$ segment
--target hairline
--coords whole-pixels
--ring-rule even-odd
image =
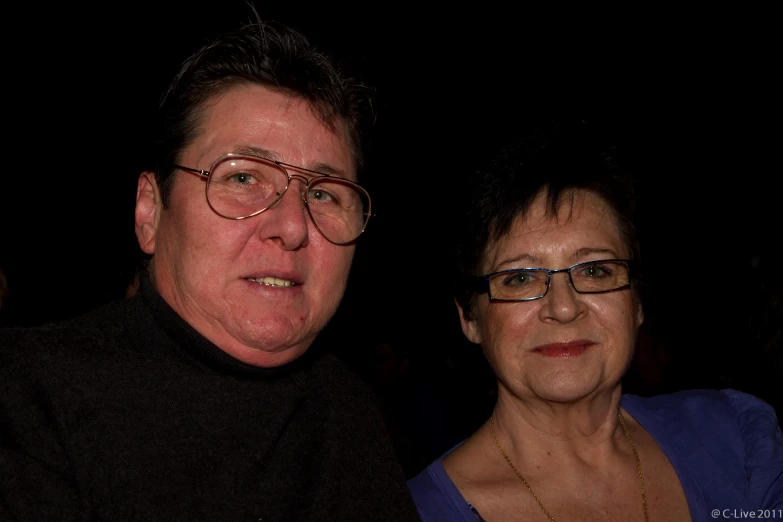
[[[245,86],[258,86],[283,95],[293,100],[301,100],[314,117],[336,136],[340,137],[337,130],[341,127],[342,135],[353,162],[353,169],[358,182],[358,173],[364,165],[363,157],[353,133],[349,132],[349,123],[335,109],[322,104],[316,103],[294,89],[286,88],[272,84],[240,77],[227,77],[216,89],[192,110],[188,112],[185,123],[190,125],[194,130],[189,141],[177,153],[176,162],[180,162],[183,154],[189,148],[204,129],[206,115],[211,107],[215,105],[233,89]],[[164,194],[163,199],[164,205],[168,205],[170,199],[168,196],[173,188],[177,172],[169,172],[165,174],[161,173],[158,179],[163,178],[160,189]],[[172,169],[171,164],[160,167],[166,169]]]
[[[610,212],[611,218],[619,234],[630,260],[635,261],[634,251],[628,227],[624,225],[620,214],[608,198],[602,195],[595,189],[583,187],[569,187],[559,191],[554,196],[547,186],[543,186],[524,208],[519,209],[507,223],[501,226],[497,217],[490,222],[490,231],[482,253],[478,260],[478,265],[484,264],[489,253],[498,243],[507,237],[516,222],[527,219],[532,211],[534,203],[544,197],[544,218],[560,224],[560,212],[567,204],[570,208],[564,222],[569,222],[573,217],[573,212],[576,198],[579,193],[584,195],[591,194],[601,201]],[[641,297],[638,289],[633,283],[630,287],[634,303],[641,303]],[[470,315],[474,316],[473,309],[476,305],[477,294],[473,293],[470,299]]]

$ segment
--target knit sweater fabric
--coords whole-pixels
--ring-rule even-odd
[[[330,353],[311,349],[301,358],[280,368],[256,368],[234,359],[198,334],[163,300],[145,276],[136,298],[111,303],[75,319],[38,327],[0,329],[0,520],[248,521],[419,520],[380,413],[367,386]]]

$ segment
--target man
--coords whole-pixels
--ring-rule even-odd
[[[346,285],[356,242],[370,217],[370,197],[356,181],[361,166],[362,87],[341,75],[328,58],[312,49],[302,35],[284,26],[259,22],[218,38],[188,58],[161,101],[162,126],[156,168],[139,175],[134,224],[140,248],[151,257],[135,295],[68,322],[28,329],[8,328],[0,332],[0,520],[419,520],[380,417],[367,388],[330,354],[308,349],[336,311]]]

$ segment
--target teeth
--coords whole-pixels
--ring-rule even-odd
[[[290,287],[297,285],[293,282],[288,280],[281,279],[274,277],[265,277],[263,278],[248,278],[249,280],[269,286],[276,287]]]

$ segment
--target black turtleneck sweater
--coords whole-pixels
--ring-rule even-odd
[[[274,369],[257,368],[236,361],[201,336],[168,306],[145,277],[138,295],[130,300],[112,303],[74,320],[36,328],[0,328],[0,520],[225,521],[392,521],[419,520],[380,414],[368,388],[332,355],[310,352],[293,363]]]

